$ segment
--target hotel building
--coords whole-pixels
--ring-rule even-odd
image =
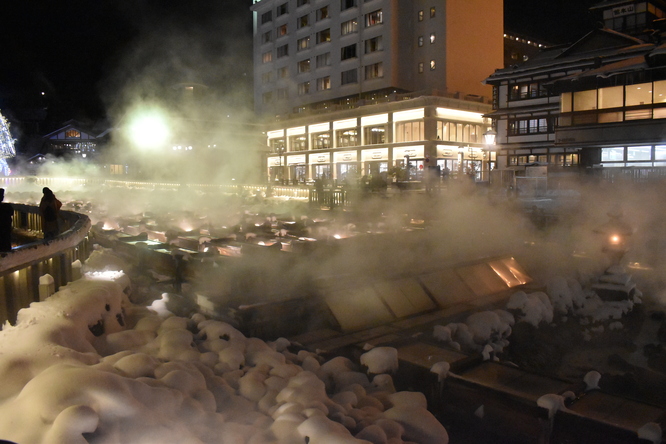
[[[388,172],[391,167],[409,165],[411,179],[430,167],[448,168],[452,173],[471,170],[486,171],[495,163],[494,154],[482,137],[491,127],[483,116],[491,111],[490,100],[492,89],[482,83],[487,74],[503,66],[503,1],[496,0],[258,0],[252,6],[254,21],[255,111],[266,120],[266,175],[273,181],[302,183],[319,178],[341,181],[354,177]]]

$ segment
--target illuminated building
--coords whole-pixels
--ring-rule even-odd
[[[424,1],[374,0],[260,0],[253,4],[254,23],[255,111],[268,120],[266,128],[268,150],[266,172],[270,179],[300,183],[319,178],[343,180],[352,172],[354,176],[387,172],[390,167],[403,165],[407,155],[411,166],[417,172],[431,166],[447,167],[455,173],[464,165],[487,170],[494,155],[487,151],[483,138],[488,126],[482,115],[490,111],[490,88],[481,83],[487,74],[503,64],[503,4],[495,0],[436,0]]]
[[[59,157],[88,159],[96,157],[98,148],[100,141],[105,139],[107,131],[100,133],[89,128],[83,124],[73,120],[65,122],[64,126],[44,136],[46,153]]]
[[[661,174],[658,170],[666,166],[666,136],[662,133],[666,115],[666,47],[661,43],[666,1],[603,1],[591,8],[608,28],[594,30],[570,45],[545,48],[525,62],[496,71],[484,81],[494,87],[495,109],[489,116],[494,120],[497,133],[498,168],[520,171],[531,164],[547,165],[548,173],[569,171],[576,173],[591,168],[613,175],[609,167],[629,167],[643,175]]]

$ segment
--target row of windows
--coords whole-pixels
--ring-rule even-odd
[[[640,162],[644,161],[648,162],[655,161],[666,161],[666,145],[661,145],[651,146],[610,147],[601,149],[601,162]]]
[[[383,23],[383,14],[381,9],[364,14],[365,27],[368,28]],[[343,35],[352,32],[356,32],[358,24],[357,20],[354,18],[342,24]],[[329,6],[325,6],[315,11],[315,21],[318,22],[330,18]],[[297,29],[301,29],[310,25],[311,23],[309,14],[305,14],[296,18],[296,25]],[[287,34],[287,25],[286,23],[277,27],[276,37],[280,37]],[[262,44],[272,40],[272,36],[271,31],[262,32]],[[262,17],[262,24],[270,22],[272,19],[265,22],[263,20],[263,14]],[[270,11],[265,14],[270,14]]]
[[[524,155],[509,155],[507,161],[509,166],[515,166],[537,163],[548,164],[560,166],[571,166],[579,164],[579,155],[574,153],[569,154],[558,154]]]
[[[531,82],[529,83],[524,83],[520,84],[512,85],[509,90],[509,100],[520,100],[536,98],[541,97],[546,97],[550,95],[549,91],[545,87],[543,83],[537,82]]]
[[[357,0],[340,0],[340,6],[343,11],[351,8],[357,6]],[[288,13],[288,3],[284,3],[276,6],[276,17],[279,17],[283,15]],[[272,21],[273,16],[271,11],[267,11],[261,15],[261,25]],[[310,3],[310,0],[297,0],[297,7],[299,7]],[[328,5],[327,5],[317,11],[324,9],[328,12]]]
[[[508,123],[508,135],[510,136],[523,135],[540,134],[553,133],[554,122],[553,118],[541,117],[531,117],[533,118],[517,119],[511,119]]]
[[[615,86],[590,90],[563,93],[561,96],[561,113],[601,109],[618,108],[653,104],[654,103],[666,103],[666,80],[622,86]]]
[[[336,148],[383,144],[388,143],[388,123],[363,127],[362,132],[357,128],[349,128],[333,131],[324,131],[310,134],[309,136],[305,134],[270,139],[269,144],[272,153],[282,153],[286,151],[285,139],[289,142],[289,152],[298,151],[333,148],[333,141]],[[483,125],[445,121],[437,121],[437,139],[445,141],[471,143],[482,143],[483,135]],[[420,141],[425,140],[424,133],[424,121],[399,122],[395,123],[393,135],[393,143]],[[308,136],[310,141],[310,146],[308,149]],[[358,137],[362,134],[363,140]]]

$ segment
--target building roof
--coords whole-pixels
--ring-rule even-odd
[[[651,43],[646,43],[639,39],[605,28],[591,31],[572,45],[565,47],[556,47],[546,48],[524,63],[495,71],[492,75],[485,79],[484,83],[493,83],[507,79],[512,79],[522,75],[534,75],[540,73],[546,73],[556,70],[560,72],[571,70],[588,68],[591,64],[599,66],[605,62],[610,62],[631,57],[635,55],[644,55],[656,46]]]

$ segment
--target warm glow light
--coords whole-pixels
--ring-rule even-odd
[[[609,239],[610,243],[614,245],[618,245],[621,241],[621,237],[620,236],[615,234],[616,235],[611,235]]]
[[[128,134],[130,140],[140,148],[156,148],[162,146],[168,139],[170,135],[170,131],[166,121],[166,117],[159,110],[153,109],[145,109],[136,111],[129,121]]]

